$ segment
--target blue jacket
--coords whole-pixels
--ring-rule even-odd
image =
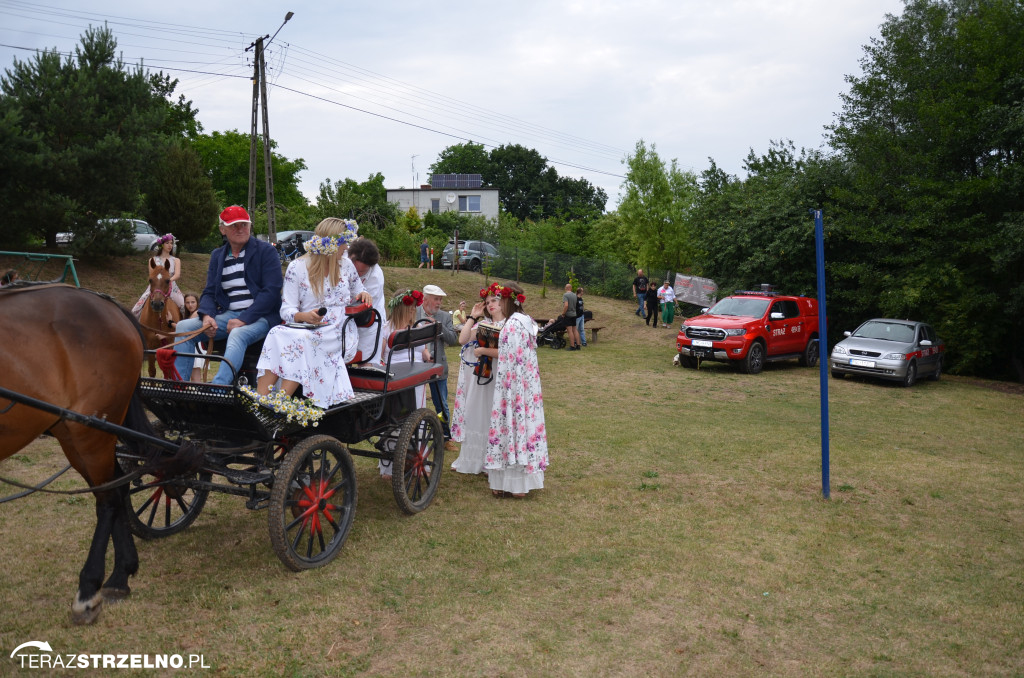
[[[270,327],[280,324],[281,291],[283,286],[280,258],[276,249],[270,244],[251,236],[244,248],[244,280],[253,297],[253,304],[240,312],[239,319],[248,325],[262,317],[266,318]],[[221,285],[225,259],[230,250],[230,245],[226,244],[211,253],[206,284],[198,308],[200,317],[208,315],[214,316],[227,311],[230,302]]]

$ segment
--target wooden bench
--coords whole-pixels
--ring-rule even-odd
[[[592,343],[596,343],[598,336],[598,331],[605,329],[604,327],[589,327],[592,335],[591,340]],[[584,325],[584,330],[588,329],[586,323]]]

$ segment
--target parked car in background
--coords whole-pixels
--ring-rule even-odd
[[[759,291],[737,291],[732,295],[724,298],[700,315],[684,320],[677,336],[678,364],[684,367],[696,367],[700,360],[730,362],[745,374],[757,374],[762,370],[764,363],[795,358],[804,366],[816,366],[819,356],[818,327],[818,307],[816,299],[802,296],[778,295],[766,287]]]
[[[315,235],[314,231],[302,230],[287,230],[276,233],[277,241],[275,247],[277,248],[283,263],[293,260],[305,253],[304,243]]]
[[[456,259],[455,253],[458,253],[457,266],[462,269],[478,272],[491,261],[498,256],[498,249],[493,245],[481,240],[460,240],[457,244],[451,239],[442,252],[440,263],[441,268],[452,268]]]
[[[148,251],[161,235],[146,221],[138,219],[127,219],[111,218],[98,220],[100,228],[110,225],[126,222],[130,224],[134,233],[133,247],[138,251]],[[68,245],[74,238],[76,234],[69,232],[63,232],[56,235],[56,241],[58,245]]]
[[[833,378],[842,378],[847,374],[857,374],[898,381],[905,387],[912,386],[920,376],[927,376],[934,381],[941,377],[944,348],[944,344],[930,325],[917,321],[877,318],[865,322],[852,332],[844,332],[845,338],[833,347],[830,359],[830,370]]]

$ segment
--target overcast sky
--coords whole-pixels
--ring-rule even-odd
[[[860,75],[859,59],[888,13],[901,14],[902,0],[534,0],[470,2],[284,0],[277,2],[53,0],[43,3],[0,0],[0,64],[9,69],[14,59],[31,60],[35,48],[72,52],[86,26],[109,22],[125,61],[164,71],[180,80],[177,92],[192,100],[205,131],[250,130],[252,53],[244,50],[260,35],[274,35],[289,10],[295,13],[268,47],[270,132],[282,156],[306,160],[300,188],[312,199],[322,181],[349,178],[361,181],[380,171],[389,189],[426,183],[429,166],[446,146],[470,140],[492,147],[513,142],[540,151],[562,176],[581,177],[606,190],[612,210],[620,197],[625,158],[642,138],[664,158],[699,174],[712,158],[725,171],[739,175],[748,150],[764,153],[773,139],[792,139],[797,147],[821,148],[824,128],[839,110],[846,75]]]

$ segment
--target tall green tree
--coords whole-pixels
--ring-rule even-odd
[[[491,175],[490,168],[490,157],[483,144],[478,144],[471,141],[465,143],[452,145],[442,150],[437,159],[429,168],[430,174],[481,174],[484,180],[488,182]]]
[[[889,17],[861,59],[862,75],[849,77],[850,91],[843,98],[843,108],[830,132],[830,142],[849,164],[850,183],[837,193],[836,226],[831,234],[833,242],[857,253],[858,259],[840,255],[833,268],[847,286],[863,284],[872,310],[899,317],[913,316],[932,321],[949,346],[952,367],[976,372],[1024,375],[1024,231],[1024,75],[1024,6],[1018,0],[909,0],[902,15]]]
[[[658,154],[653,143],[650,148],[640,139],[633,153],[624,161],[628,168],[623,185],[625,192],[618,209],[619,218],[628,235],[629,249],[628,253],[634,263],[650,268],[674,270],[685,270],[693,264],[694,247],[689,218],[690,212],[697,198],[697,180],[693,173],[681,171],[674,159],[667,167]]]
[[[214,188],[223,198],[226,203],[246,206],[248,202],[249,172],[251,140],[249,135],[235,130],[197,135],[192,142],[211,181]],[[271,138],[271,161],[276,205],[288,208],[304,205],[308,202],[299,189],[299,174],[308,168],[302,158],[291,160],[275,152],[277,145]],[[258,205],[266,205],[266,190],[262,136],[257,143],[257,173],[255,185],[255,200]]]
[[[517,144],[501,145],[487,153],[483,145],[470,142],[445,148],[430,169],[432,173],[480,173],[484,186],[498,188],[501,207],[507,213],[522,221],[529,219],[537,220],[552,217],[570,220],[587,220],[596,218],[603,214],[608,198],[604,190],[594,186],[584,179],[559,176],[557,172],[538,151]]]
[[[198,156],[194,150],[179,140],[168,144],[159,163],[155,167],[146,184],[146,202],[144,213],[148,222],[161,232],[171,232],[181,241],[200,241],[209,236],[217,223],[218,203],[209,179],[204,173]]]
[[[49,246],[56,246],[55,233],[94,224],[98,218],[136,212],[140,203],[140,187],[165,139],[163,132],[171,106],[164,97],[172,88],[169,80],[162,80],[160,86],[141,68],[128,70],[116,52],[116,41],[108,27],[87,29],[73,57],[63,60],[56,50],[42,52],[25,62],[16,59],[0,81],[0,128],[4,145],[20,154],[29,153],[35,158],[7,177],[16,177],[17,195],[2,192],[4,218],[0,238],[7,240],[24,239],[24,233],[11,237],[10,230],[18,229],[44,239]]]
[[[359,223],[363,234],[372,236],[372,230],[381,230],[398,221],[398,204],[388,202],[383,175],[379,172],[369,176],[366,181],[361,183],[349,178],[332,183],[329,178],[320,184],[314,212],[318,220],[328,217],[353,218]]]

